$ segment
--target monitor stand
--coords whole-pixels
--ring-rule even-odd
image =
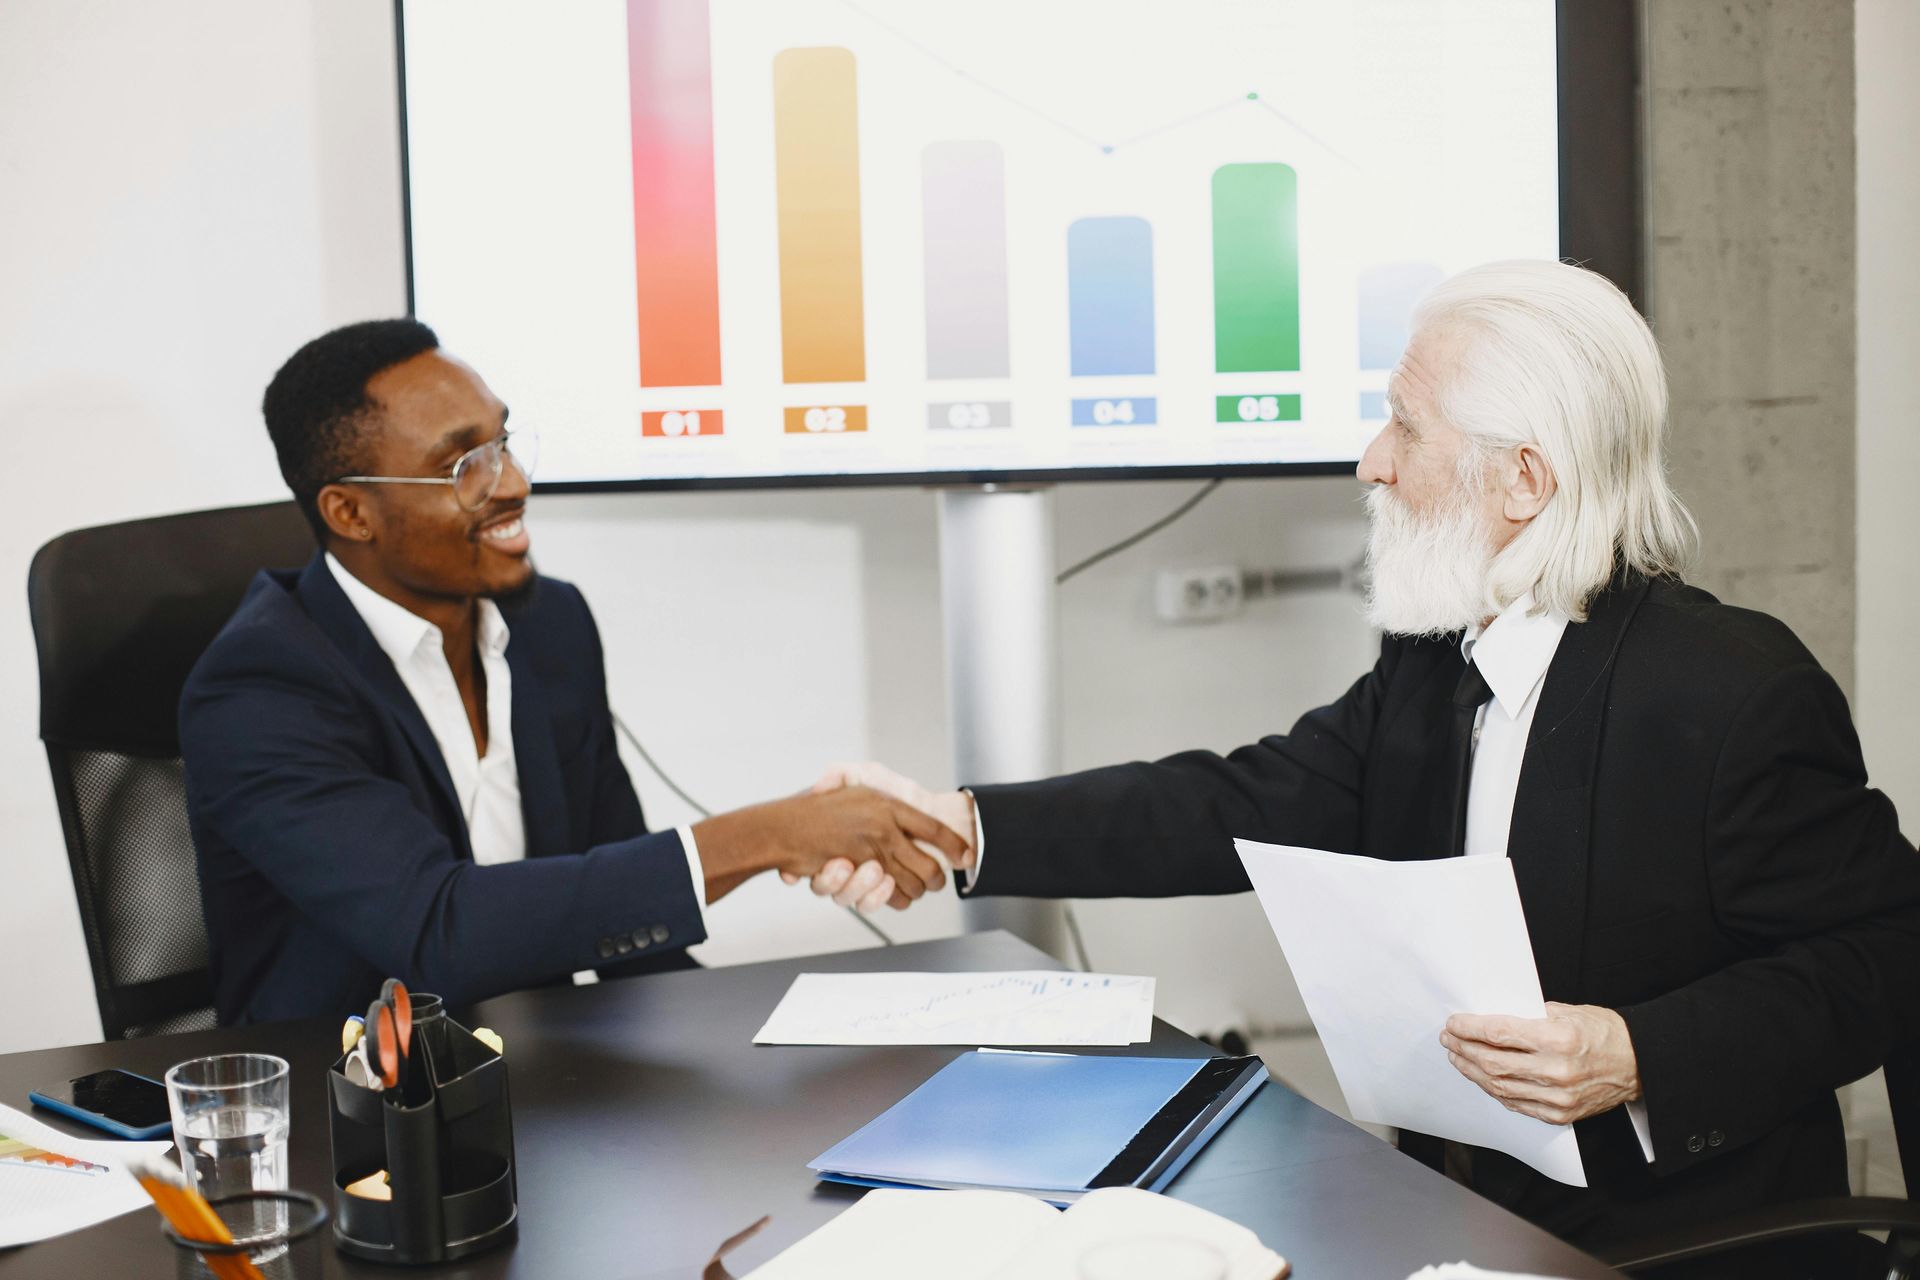
[[[1059,771],[1059,664],[1051,486],[989,485],[939,490],[940,556],[948,696],[955,776],[961,784],[1016,782],[1049,776]],[[1019,898],[979,898],[963,902],[963,918],[970,932],[1001,928],[1070,963],[1063,909],[1058,901]],[[988,856],[992,857],[992,832],[987,832]]]

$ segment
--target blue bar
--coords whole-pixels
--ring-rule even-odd
[[[1157,398],[1135,396],[1074,399],[1072,403],[1072,426],[1128,426],[1153,425],[1157,423]]]
[[[1359,416],[1364,421],[1386,421],[1389,415],[1385,391],[1362,391],[1359,395]]]
[[[1154,374],[1155,370],[1155,335],[1153,305],[1152,229],[1146,220],[1135,216],[1079,218],[1069,226],[1068,241],[1071,371],[1073,376]]]

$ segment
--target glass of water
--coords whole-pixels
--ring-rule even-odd
[[[184,1170],[201,1195],[212,1201],[250,1191],[285,1191],[288,1185],[287,1146],[290,1127],[288,1062],[278,1057],[258,1054],[228,1054],[194,1059],[170,1067],[165,1076],[175,1140]],[[275,1216],[284,1213],[284,1202],[263,1199],[253,1235],[264,1235],[284,1228]],[[250,1238],[239,1229],[246,1224],[236,1224],[236,1239]]]

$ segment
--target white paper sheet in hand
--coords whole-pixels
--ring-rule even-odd
[[[1510,861],[1502,857],[1470,857],[1394,862],[1239,840],[1235,844],[1295,978],[1353,1115],[1364,1122],[1396,1126],[1505,1152],[1563,1184],[1587,1186],[1574,1130],[1511,1112],[1458,1072],[1437,1039],[1447,1017],[1456,1011],[1544,1017],[1544,1003]]]
[[[125,1157],[134,1150],[158,1155],[173,1145],[168,1141],[93,1141],[72,1138],[11,1107],[0,1105],[0,1249],[50,1238],[98,1223],[153,1203],[124,1167]],[[49,1160],[49,1154],[66,1160]]]
[[[978,973],[872,973],[799,975],[754,1039],[754,1044],[872,1045],[1063,1046],[1124,1045],[1150,1040],[1155,980],[1147,977],[1043,971]]]

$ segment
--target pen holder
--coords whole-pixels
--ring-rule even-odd
[[[506,1243],[516,1235],[517,1202],[506,1064],[500,1054],[447,1016],[437,996],[413,995],[413,1031],[400,1087],[390,1091],[356,1085],[346,1074],[344,1054],[329,1071],[330,1128],[334,1182],[334,1231],[337,1248],[358,1258],[398,1264],[435,1263],[463,1258]],[[384,1171],[389,1177],[391,1199],[383,1200],[348,1193],[347,1186]]]

